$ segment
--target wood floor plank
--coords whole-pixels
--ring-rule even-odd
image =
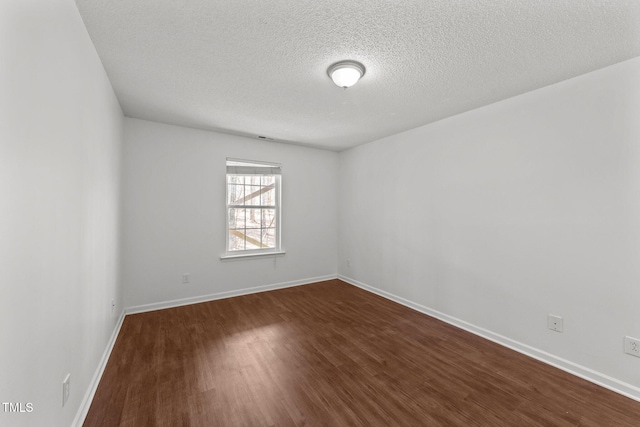
[[[331,281],[134,315],[126,317],[86,419],[84,426],[391,426],[639,426],[640,403],[457,328],[335,279]]]

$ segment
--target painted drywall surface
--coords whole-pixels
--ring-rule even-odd
[[[119,171],[122,135],[122,112],[73,0],[5,0],[0,3],[0,367],[0,402],[17,403],[26,411],[26,403],[31,403],[32,412],[12,413],[7,405],[0,405],[0,425],[24,426],[67,426],[72,423],[117,322],[122,305],[122,294],[119,282]],[[71,391],[68,403],[62,408],[62,380],[71,372]],[[116,300],[118,310],[111,312],[111,299]]]
[[[126,118],[124,127],[123,274],[125,285],[125,304],[129,307],[187,298],[336,274],[337,250],[337,211],[336,202],[338,159],[337,153],[222,134]],[[275,257],[246,259],[232,261],[219,259],[225,250],[225,172],[226,157],[282,163],[282,245],[287,255]],[[190,273],[190,284],[182,284],[183,273]]]
[[[623,335],[640,336],[640,154],[640,57],[617,65],[341,153],[339,203],[339,274],[349,277],[636,386],[640,386],[640,359],[623,354]],[[564,316],[563,334],[546,330],[547,313]]]

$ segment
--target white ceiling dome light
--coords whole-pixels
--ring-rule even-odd
[[[346,89],[354,85],[365,73],[365,67],[360,63],[355,61],[347,60],[335,63],[328,68],[327,73],[334,83],[338,86]]]

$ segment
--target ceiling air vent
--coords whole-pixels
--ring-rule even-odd
[[[257,138],[263,140],[270,141],[274,141],[274,139],[269,137],[258,135]]]

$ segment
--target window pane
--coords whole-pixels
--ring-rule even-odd
[[[242,205],[242,199],[244,196],[244,185],[238,184],[228,184],[228,196],[229,198],[228,203],[234,205]]]
[[[246,228],[262,228],[260,212],[262,210],[259,208],[246,208]]]
[[[269,248],[275,248],[276,241],[275,236],[275,228],[269,228],[267,229],[263,229],[262,232],[262,240],[263,246],[265,246]]]
[[[227,182],[229,183],[240,184],[244,184],[244,176],[232,175],[227,175]]]
[[[229,251],[244,250],[245,248],[245,241],[242,233],[238,231],[231,231],[230,229],[229,234]]]
[[[275,225],[275,209],[262,209],[261,215],[262,213],[261,223],[263,228],[267,228],[274,227]]]
[[[246,229],[246,249],[258,249],[262,248],[261,239],[261,229]]]
[[[241,229],[245,228],[245,220],[246,210],[243,208],[229,208],[229,230],[237,229]]]
[[[245,191],[246,192],[245,199],[245,204],[248,205],[259,205],[260,203],[260,187],[258,186],[246,186]]]
[[[275,183],[275,178],[273,175],[269,175],[267,176],[262,176],[261,183],[261,185],[265,186],[272,185]]]
[[[261,205],[266,206],[275,206],[275,188],[272,186],[265,186],[267,187],[263,187],[263,192],[261,195]]]

